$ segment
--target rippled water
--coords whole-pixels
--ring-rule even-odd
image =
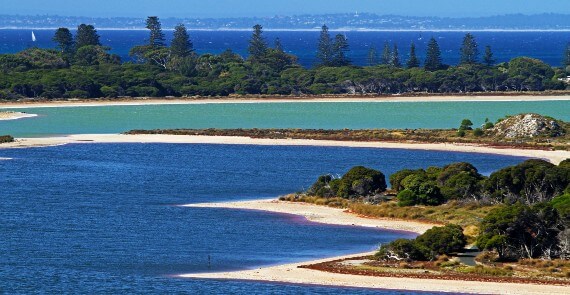
[[[521,162],[523,158],[478,154],[360,148],[161,144],[76,144],[56,147],[0,150],[0,157],[13,159],[0,161],[0,224],[2,235],[0,246],[0,289],[3,293],[135,293],[297,294],[370,294],[379,292],[369,290],[298,286],[252,282],[236,282],[176,279],[170,276],[182,273],[244,269],[373,250],[380,243],[413,235],[401,232],[341,226],[329,226],[310,223],[296,216],[250,211],[177,207],[173,205],[199,202],[269,198],[306,188],[319,175],[325,173],[343,173],[353,165],[364,165],[380,169],[388,175],[399,169],[440,165],[456,161],[470,161],[486,174],[496,169]],[[207,261],[208,254],[213,259],[209,268]],[[400,294],[383,290],[380,294]]]
[[[411,41],[416,44],[418,57],[423,62],[428,41],[432,37],[436,38],[441,48],[443,61],[454,66],[459,62],[459,50],[465,32],[411,32],[394,31],[390,32],[340,32],[348,38],[351,49],[349,56],[356,65],[366,65],[369,48],[374,46],[381,52],[385,42],[398,44],[402,61],[406,61]],[[561,66],[564,49],[570,38],[570,32],[473,32],[482,52],[487,45],[492,46],[497,62],[505,62],[515,57],[524,56],[537,58],[555,66]],[[190,35],[197,53],[220,53],[228,48],[245,57],[251,32],[243,31],[191,31]],[[265,36],[271,47],[275,38],[279,37],[285,50],[299,57],[299,63],[307,67],[313,66],[316,62],[316,51],[319,32],[292,32],[283,31],[279,32],[265,32]],[[40,30],[34,31],[38,41],[32,44],[31,40],[31,30],[0,30],[0,53],[11,53],[20,51],[32,45],[44,48],[52,48],[56,46],[51,40],[54,34],[54,30]],[[148,31],[124,31],[100,30],[102,44],[112,48],[112,52],[121,56],[124,61],[129,60],[128,52],[133,46],[148,43]],[[167,30],[166,35],[169,40],[172,36],[172,32]]]

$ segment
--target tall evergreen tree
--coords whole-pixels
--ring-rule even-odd
[[[166,45],[165,36],[162,30],[161,23],[158,17],[156,16],[149,16],[146,21],[146,28],[150,30],[149,45],[152,47],[156,48],[165,47]]]
[[[391,65],[394,67],[399,68],[402,66],[399,55],[399,51],[397,45],[398,44],[394,44],[394,45],[392,53]]]
[[[412,41],[410,48],[410,55],[409,60],[408,60],[406,65],[408,69],[420,67],[420,62],[416,55],[416,48],[414,43]]]
[[[92,45],[96,46],[100,46],[101,44],[99,40],[100,38],[95,29],[93,25],[80,24],[78,27],[75,40],[76,49],[80,49],[82,47]]]
[[[477,43],[474,36],[472,34],[468,33],[467,33],[464,38],[462,46],[460,50],[461,55],[460,60],[460,64],[464,65],[465,64],[474,64],[478,62],[479,52]]]
[[[274,49],[279,52],[283,53],[284,51],[281,41],[279,37],[277,37],[274,42]]]
[[[337,34],[335,37],[335,41],[333,45],[333,60],[332,65],[335,66],[345,66],[350,65],[350,61],[347,55],[347,54],[350,50],[348,42],[346,38],[343,34]]]
[[[325,66],[329,66],[332,64],[333,56],[333,44],[329,32],[327,25],[323,25],[321,31],[317,51],[317,58],[320,62],[320,65]]]
[[[434,71],[438,70],[442,68],[442,64],[441,51],[439,46],[436,40],[432,37],[428,43],[426,57],[425,65],[425,69],[429,71]]]
[[[374,66],[378,65],[378,54],[377,50],[375,46],[373,46],[369,49],[367,59],[368,66]]]
[[[263,36],[263,27],[258,24],[253,27],[253,33],[249,43],[248,51],[252,60],[259,60],[263,58],[267,55],[268,50],[268,46]]]
[[[57,45],[57,48],[64,54],[69,54],[73,52],[74,43],[73,36],[68,28],[58,28],[52,39],[53,43],[54,41]]]
[[[485,64],[485,65],[490,66],[494,65],[496,61],[493,56],[493,53],[490,46],[486,46],[485,48],[485,52],[483,60]]]
[[[381,58],[381,64],[386,65],[390,65],[392,60],[392,53],[391,48],[388,42],[385,42],[384,48],[383,51]]]
[[[564,55],[563,62],[563,66],[567,68],[568,67],[570,67],[570,43],[568,43],[565,50]]]
[[[193,50],[193,45],[190,39],[190,37],[184,25],[180,24],[175,27],[175,30],[173,36],[173,40],[171,44],[171,51],[172,55],[180,57],[186,57],[192,54]]]

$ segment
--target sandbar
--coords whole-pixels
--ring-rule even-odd
[[[382,148],[439,151],[492,154],[544,159],[556,164],[570,157],[570,151],[556,150],[541,150],[506,148],[498,148],[469,144],[433,143],[378,142],[366,142],[298,139],[261,139],[246,137],[218,136],[165,135],[161,134],[145,135],[101,134],[82,134],[57,137],[31,138],[17,138],[15,142],[0,144],[0,148],[15,148],[48,146],[72,143],[163,143],[196,144],[228,144],[251,145],[292,146],[316,146],[339,147],[370,148]]]
[[[34,114],[30,114],[21,112],[1,111],[0,112],[0,121],[13,120],[21,119],[26,118],[36,117],[38,115]]]

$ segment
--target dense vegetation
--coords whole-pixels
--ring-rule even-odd
[[[167,47],[159,18],[149,17],[146,24],[150,32],[149,43],[131,48],[131,61],[122,63],[119,57],[108,53],[110,48],[101,45],[96,29],[91,25],[80,25],[75,36],[66,28],[57,29],[53,40],[59,45],[54,49],[31,48],[15,54],[0,54],[0,99],[16,99],[22,97],[67,98],[191,96],[217,96],[259,94],[280,95],[359,94],[442,93],[463,93],[474,92],[563,90],[568,86],[559,80],[570,72],[569,46],[562,68],[553,68],[539,60],[525,57],[516,58],[507,63],[494,64],[492,49],[487,46],[481,63],[477,43],[473,35],[467,34],[461,48],[461,63],[456,66],[442,65],[440,49],[435,38],[430,41],[426,59],[423,63],[416,58],[414,43],[410,47],[409,61],[402,61],[397,44],[386,44],[380,57],[373,47],[369,54],[369,67],[352,66],[348,54],[350,47],[344,35],[329,36],[328,28],[324,25],[318,44],[317,56],[320,63],[312,69],[306,69],[298,65],[296,57],[285,52],[279,40],[275,40],[274,47],[270,47],[263,35],[263,27],[256,25],[250,41],[249,56],[244,58],[234,53],[229,49],[221,54],[196,54],[189,35],[183,25],[176,26],[173,42]]]
[[[459,226],[455,225],[447,225],[443,227],[435,227],[427,231],[423,234],[412,240],[406,239],[398,239],[388,244],[383,245],[376,254],[376,258],[383,259],[408,260],[434,260],[437,256],[460,252],[465,246],[467,241],[463,233],[463,229]]]
[[[8,135],[1,135],[0,138],[0,144],[3,143],[5,143],[14,142],[14,138],[12,136]]]
[[[336,179],[330,175],[321,176],[309,190],[297,197],[329,198],[333,205],[355,208],[359,214],[366,214],[365,210],[374,211],[374,207],[383,208],[391,198],[389,194],[397,194],[397,204],[401,207],[415,206],[408,210],[411,214],[414,207],[435,206],[447,203],[459,203],[470,204],[469,211],[477,212],[480,208],[490,208],[476,222],[476,229],[470,229],[472,235],[477,236],[476,243],[480,248],[492,251],[498,255],[497,259],[504,260],[527,258],[570,258],[570,160],[565,160],[557,166],[542,160],[528,160],[520,164],[499,170],[486,177],[480,174],[474,166],[468,163],[455,163],[442,167],[431,167],[427,169],[411,170],[407,169],[396,172],[390,176],[391,191],[385,192],[380,189],[371,189],[350,194],[334,194],[335,184],[343,178]],[[432,230],[414,240],[398,240],[383,246],[377,257],[396,259],[431,260],[440,255],[453,253],[465,245],[464,229],[457,225]],[[361,167],[351,170],[352,187],[360,187],[364,179],[370,179],[370,175],[381,175],[381,172]],[[365,209],[361,210],[344,202],[343,199],[352,200],[358,199]],[[449,207],[443,207],[449,217]],[[396,208],[392,207],[393,212],[398,212]],[[448,248],[442,248],[445,244]]]

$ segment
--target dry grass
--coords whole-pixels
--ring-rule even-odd
[[[289,195],[280,198],[283,201],[302,202],[339,208],[349,209],[353,213],[368,217],[381,218],[387,218],[411,220],[440,224],[456,224],[461,226],[465,229],[464,234],[473,239],[479,232],[478,224],[490,211],[499,206],[481,206],[473,203],[467,204],[461,204],[453,201],[443,205],[437,206],[425,206],[399,207],[395,201],[381,203],[377,205],[367,204],[357,201],[352,201],[340,198],[326,198],[312,197],[301,195]]]
[[[485,145],[497,147],[509,147],[539,149],[559,149],[563,150],[570,149],[570,133],[558,138],[541,137],[509,139],[490,136],[476,137],[472,131],[466,131],[465,137],[459,137],[455,129],[397,129],[335,130],[285,129],[172,129],[168,130],[132,130],[126,134],[159,134],[182,135],[223,136],[234,136],[269,139],[300,139],[346,141],[372,142],[376,141],[395,142],[445,143],[464,143]]]

